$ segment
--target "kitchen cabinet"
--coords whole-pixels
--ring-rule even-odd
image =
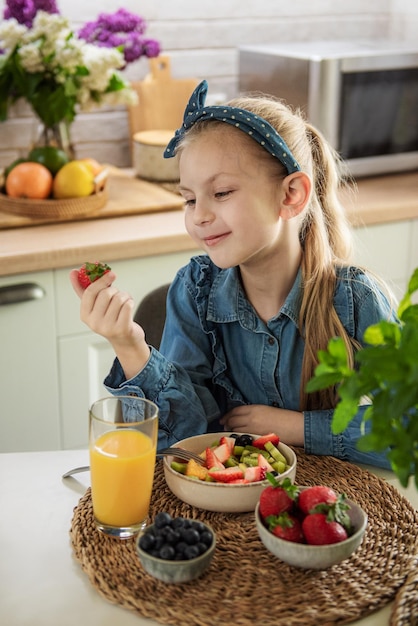
[[[412,272],[418,265],[418,219],[359,227],[354,229],[354,260],[356,264],[363,265],[385,279],[393,291],[395,296],[399,299],[403,295]]]
[[[64,449],[86,447],[88,440],[88,409],[92,402],[106,394],[102,382],[113,361],[113,351],[106,340],[91,332],[79,319],[79,301],[72,289],[68,276],[69,268],[24,274],[0,278],[0,289],[28,283],[37,286],[36,299],[0,306],[0,327],[1,349],[0,372],[1,392],[0,433],[0,452]],[[191,255],[189,251],[114,262],[109,261],[118,276],[118,287],[130,292],[136,303],[157,286],[171,281],[179,267],[187,263]]]
[[[61,447],[61,443],[56,344],[56,327],[54,275],[53,271],[47,271],[0,278],[0,330],[0,344],[1,348],[0,365],[0,452],[39,450],[53,450]]]

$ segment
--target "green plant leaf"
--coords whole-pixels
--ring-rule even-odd
[[[416,268],[410,278],[408,285],[407,290],[399,305],[398,310],[398,314],[401,319],[403,319],[404,310],[411,306],[411,295],[417,291],[418,291],[418,268]]]
[[[326,350],[318,353],[318,365],[306,388],[308,392],[325,389],[330,386],[337,387],[340,400],[334,410],[331,427],[334,434],[342,433],[356,414],[364,397],[368,397],[371,403],[363,414],[364,431],[356,446],[363,451],[387,451],[389,461],[401,484],[407,486],[409,477],[413,476],[418,489],[418,304],[411,304],[411,295],[418,290],[418,267],[409,281],[408,288],[399,308],[400,323],[382,320],[366,329],[364,339],[367,345],[355,354],[355,369],[348,368],[345,345],[342,339],[332,339]]]
[[[413,304],[406,308],[402,313],[401,317],[402,321],[406,323],[410,322],[414,324],[418,324],[418,306],[417,304]]]
[[[382,345],[383,344],[398,345],[400,338],[400,330],[399,325],[392,322],[382,321],[377,324],[368,327],[364,334],[364,339],[367,344],[374,346]]]
[[[319,372],[307,383],[306,390],[309,393],[320,390],[328,388],[334,386],[341,381],[341,374],[338,372],[329,371],[321,374]]]
[[[334,435],[339,434],[345,430],[357,412],[358,408],[358,403],[356,399],[348,399],[348,398],[343,401],[340,401],[335,408],[331,428],[332,426],[332,432]]]

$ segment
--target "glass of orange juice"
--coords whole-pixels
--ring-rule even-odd
[[[96,401],[91,405],[89,425],[89,438],[91,489],[94,517],[97,528],[108,535],[123,539],[134,536],[146,525],[151,497],[155,465],[158,430],[158,407],[148,399],[132,396],[109,396]]]

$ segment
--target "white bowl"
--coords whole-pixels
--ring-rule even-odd
[[[166,456],[163,463],[165,478],[169,488],[177,497],[186,503],[201,509],[215,512],[236,513],[254,511],[261,493],[269,483],[265,481],[243,484],[226,484],[211,482],[207,482],[188,477],[172,469],[170,465],[174,458],[173,456]],[[188,438],[176,443],[173,447],[181,447],[194,452],[200,453],[222,436],[227,436],[232,433],[223,432],[221,433],[209,433]],[[280,481],[287,477],[294,483],[296,472],[297,456],[291,448],[280,442],[278,448],[285,457],[290,468],[276,479]],[[258,435],[252,435],[255,439]]]
[[[349,558],[361,544],[367,524],[367,515],[360,506],[347,498],[345,502],[351,507],[347,512],[355,531],[352,535],[342,542],[326,545],[312,545],[297,543],[285,540],[275,536],[265,526],[260,515],[258,502],[255,510],[255,519],[259,537],[264,545],[270,552],[281,560],[295,567],[307,569],[323,570]]]

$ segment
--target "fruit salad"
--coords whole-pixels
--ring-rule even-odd
[[[279,449],[279,436],[273,433],[258,437],[247,434],[234,434],[222,436],[199,454],[204,461],[204,466],[192,459],[186,463],[174,460],[170,463],[172,469],[194,479],[205,481],[232,484],[243,484],[264,481],[268,472],[278,476],[290,468],[286,459]]]

